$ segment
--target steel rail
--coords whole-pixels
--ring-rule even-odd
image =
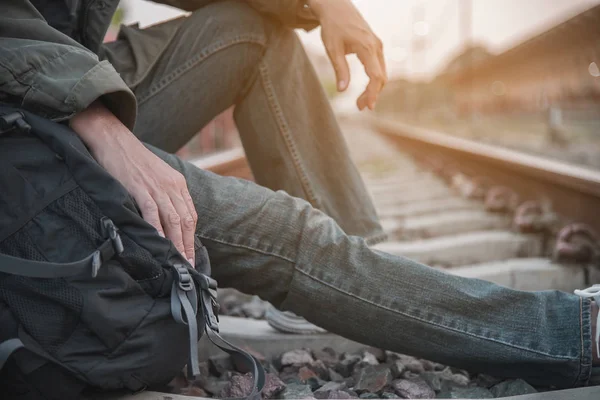
[[[377,116],[369,121],[376,130],[390,139],[404,151],[408,151],[422,158],[427,157],[443,160],[444,164],[472,177],[485,177],[498,186],[506,186],[514,190],[521,196],[521,200],[534,200],[550,202],[554,211],[563,217],[565,223],[580,222],[591,226],[596,232],[600,232],[600,171],[594,170],[509,149],[477,142],[456,137],[436,131],[417,127]]]

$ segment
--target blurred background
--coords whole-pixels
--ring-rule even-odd
[[[447,133],[557,158],[573,163],[600,168],[600,0],[353,0],[356,5],[384,43],[390,81],[382,94],[375,111],[412,124],[442,130]],[[368,81],[356,57],[349,57],[352,71],[352,81],[348,91],[340,95],[335,89],[335,77],[320,40],[320,29],[309,32],[298,32],[337,112],[341,114],[358,113],[354,103]],[[239,141],[231,110],[227,110],[201,131],[179,154],[187,159],[238,146]],[[123,0],[107,40],[115,39],[120,24],[138,23],[143,27],[184,14],[179,10],[141,0]]]

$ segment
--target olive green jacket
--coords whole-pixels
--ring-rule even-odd
[[[175,33],[176,29],[157,29],[152,40],[136,41],[137,27],[122,27],[121,35],[126,35],[138,58],[138,63],[141,67],[122,77],[108,61],[102,59],[102,41],[120,0],[71,0],[67,3],[77,6],[78,32],[79,42],[51,27],[28,0],[0,0],[0,102],[16,105],[56,121],[66,120],[99,98],[121,121],[132,130],[135,123],[137,106],[135,97],[130,88],[146,74]],[[260,12],[292,28],[313,29],[317,24],[310,12],[305,9],[303,0],[244,0]],[[215,0],[154,0],[188,11],[193,11]]]

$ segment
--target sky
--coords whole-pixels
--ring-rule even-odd
[[[353,0],[365,19],[384,43],[388,71],[391,77],[403,75],[424,79],[430,78],[442,69],[449,59],[458,53],[465,42],[461,29],[460,11],[464,4],[472,3],[472,27],[470,31],[470,39],[474,42],[482,44],[493,52],[501,52],[530,37],[587,9],[600,4],[600,0]],[[142,27],[180,15],[181,11],[165,6],[157,5],[144,0],[125,0],[127,7],[126,23],[139,22]],[[353,83],[349,91],[357,93],[361,90],[367,79],[355,56],[350,56]],[[307,49],[319,53],[325,53],[320,39],[320,29],[309,33],[298,31]],[[415,32],[424,34],[424,50],[412,51],[411,43]]]

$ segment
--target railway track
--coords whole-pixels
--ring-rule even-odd
[[[558,289],[570,292],[600,281],[600,244],[594,232],[600,228],[600,172],[572,166],[558,162],[472,142],[382,119],[354,121],[343,125],[350,149],[374,201],[389,240],[374,246],[381,250],[415,259],[428,265],[462,276],[483,279],[520,290]],[[242,150],[233,150],[195,161],[195,165],[219,174],[253,179]],[[285,348],[311,347],[309,339],[286,339],[269,335],[259,349],[266,357],[275,356]],[[562,397],[555,391],[555,398],[586,399],[600,396],[600,391],[588,388],[572,389]],[[229,339],[239,343],[246,343],[243,333]],[[152,393],[138,399],[162,399],[161,395]],[[255,322],[238,319],[237,326],[249,326]],[[549,393],[531,399],[551,398]],[[255,313],[246,317],[262,318]],[[324,343],[315,338],[315,345]]]

